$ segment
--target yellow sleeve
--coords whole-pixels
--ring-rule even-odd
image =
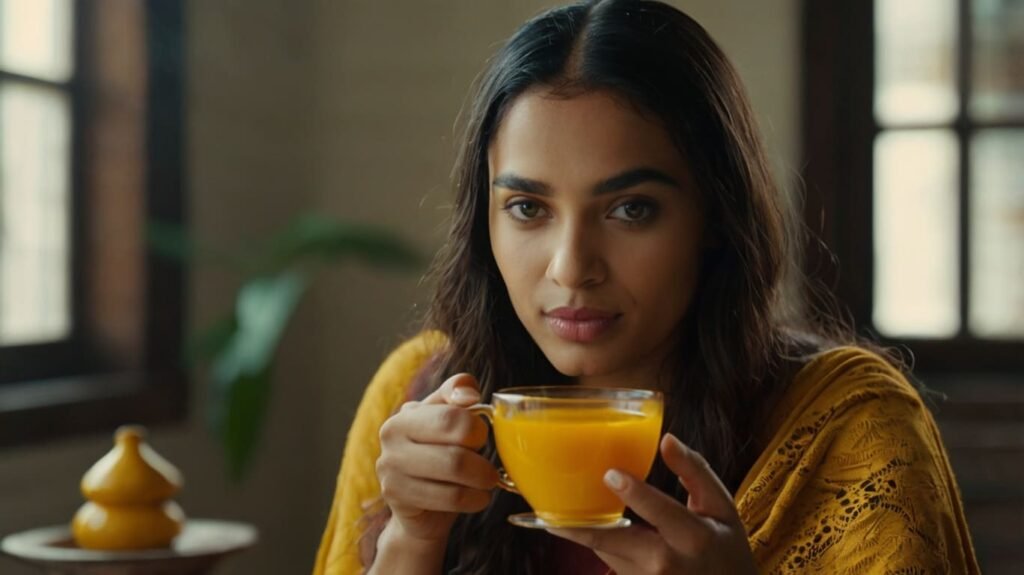
[[[754,482],[761,497],[773,492],[765,522],[751,534],[751,545],[765,573],[842,573],[854,575],[880,575],[894,573],[979,573],[963,511],[959,491],[933,418],[914,389],[900,372],[869,352],[847,350],[836,356],[842,363],[839,369],[832,369],[833,380],[815,396],[808,413],[778,437],[767,466],[775,471],[770,481]]]
[[[359,550],[359,540],[366,528],[362,520],[366,512],[377,511],[370,506],[379,501],[380,490],[375,471],[376,461],[380,454],[379,428],[406,400],[409,385],[426,362],[442,348],[445,342],[444,336],[437,332],[425,332],[403,344],[388,356],[368,385],[348,433],[332,506],[313,570],[313,575],[352,575],[362,572]]]

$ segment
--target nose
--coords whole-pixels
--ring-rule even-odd
[[[569,222],[555,236],[546,276],[557,285],[564,288],[577,289],[601,284],[607,277],[608,270],[601,245],[602,241],[600,234],[593,230],[588,229],[584,222]]]

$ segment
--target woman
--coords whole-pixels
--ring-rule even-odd
[[[595,573],[978,572],[955,483],[934,423],[896,363],[853,342],[802,297],[792,212],[772,181],[753,117],[737,75],[718,47],[695,21],[661,2],[609,0],[576,4],[545,13],[522,26],[496,56],[477,87],[456,172],[456,199],[449,241],[436,262],[436,292],[425,332],[394,352],[370,384],[348,439],[332,512],[314,573]],[[510,526],[504,518],[527,508],[519,497],[495,489],[497,460],[484,423],[464,408],[505,387],[537,383],[658,389],[667,398],[661,455],[647,481],[609,469],[605,482],[634,513],[634,527],[616,531],[565,530],[538,532]]]

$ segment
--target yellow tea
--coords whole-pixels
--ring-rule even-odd
[[[493,421],[496,444],[504,468],[538,517],[551,524],[566,526],[607,523],[621,517],[624,505],[603,483],[604,472],[615,467],[641,479],[646,477],[657,453],[662,421],[661,402],[642,406],[643,411],[633,411],[598,405],[588,406],[585,399],[578,404],[567,407],[540,406],[534,409],[519,410],[497,402]]]

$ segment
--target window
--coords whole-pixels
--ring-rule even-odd
[[[0,344],[3,348],[2,381],[58,375],[42,359],[59,355],[65,368],[70,363],[81,364],[81,358],[72,358],[77,333],[72,333],[74,326],[73,277],[72,162],[76,115],[72,107],[77,86],[73,45],[72,4],[66,0],[43,0],[36,2],[4,0],[0,3]]]
[[[0,212],[0,346],[60,341],[69,337],[71,325],[70,230],[71,99],[73,70],[71,3],[54,0],[24,1],[4,0],[0,5],[0,69],[4,73],[0,85],[0,185],[3,195]]]
[[[152,423],[180,418],[185,410],[185,384],[179,365],[182,318],[182,276],[173,263],[157,259],[145,247],[147,221],[182,222],[183,206],[181,162],[182,3],[156,0],[0,0],[0,445],[85,431],[106,431],[125,421]]]
[[[1024,0],[917,0],[850,2],[805,2],[805,136],[808,221],[838,256],[841,268],[824,274],[853,313],[855,321],[891,344],[906,344],[916,354],[920,371],[958,370],[1003,372],[1024,367]],[[827,262],[821,253],[812,253],[819,268]]]

